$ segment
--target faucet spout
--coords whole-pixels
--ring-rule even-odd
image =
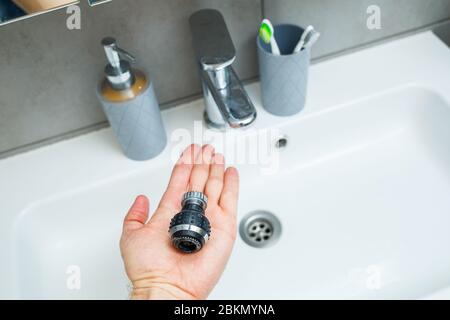
[[[237,128],[248,126],[256,119],[256,110],[243,86],[232,65],[236,57],[235,49],[224,20],[219,11],[210,9],[206,9],[195,12],[189,19],[193,37],[193,43],[196,56],[199,66],[205,103],[206,107],[205,114],[205,120],[208,126],[223,129],[228,127]]]

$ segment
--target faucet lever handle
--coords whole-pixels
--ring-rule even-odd
[[[236,56],[235,48],[223,17],[219,11],[211,9],[203,9],[191,15],[189,19],[191,29],[193,38],[193,44],[197,60],[201,64],[203,69],[208,70],[220,70],[232,64]]]

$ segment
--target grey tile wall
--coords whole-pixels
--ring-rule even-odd
[[[139,60],[139,65],[146,69],[154,81],[156,92],[161,103],[168,107],[176,102],[199,94],[200,90],[198,76],[191,46],[191,40],[187,19],[192,12],[206,7],[219,9],[225,17],[238,53],[236,68],[242,79],[254,79],[258,74],[254,38],[262,13],[276,22],[286,22],[315,25],[322,33],[322,38],[314,49],[314,57],[324,57],[398,34],[436,24],[450,17],[450,0],[114,0],[107,4],[91,8],[81,1],[82,15],[82,31],[69,31],[65,26],[67,16],[64,10],[40,16],[27,20],[0,27],[0,157],[6,156],[69,136],[92,130],[105,125],[105,118],[94,94],[94,88],[101,75],[105,62],[99,42],[104,35],[116,36],[122,46],[135,54]],[[382,30],[369,31],[366,27],[367,5],[378,4],[382,11]]]
[[[450,46],[450,21],[443,23],[436,26],[433,30],[436,35],[445,43],[449,46]]]
[[[303,25],[313,24],[322,34],[321,39],[315,46],[313,52],[313,58],[317,58],[363,45],[401,33],[424,27],[450,18],[450,0],[263,0],[264,8],[264,15],[276,23],[293,23]],[[381,30],[369,30],[366,23],[368,18],[367,9],[371,5],[378,5],[381,10]]]
[[[105,34],[117,37],[120,45],[136,55],[140,65],[147,70],[154,81],[156,93],[161,104],[200,93],[197,67],[193,55],[188,20],[190,14],[201,8],[217,8],[224,15],[237,50],[236,70],[243,80],[257,77],[254,36],[261,18],[260,0],[117,0],[92,8],[84,0],[80,3],[82,11],[82,30],[70,32],[66,27],[67,13],[63,10],[0,27],[0,156],[10,154],[14,150],[63,135],[89,130],[104,122],[105,118],[95,96],[94,89],[102,74],[103,68],[106,63],[100,41]]]

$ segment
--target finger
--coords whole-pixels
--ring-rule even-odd
[[[223,155],[219,153],[214,154],[210,168],[209,176],[206,184],[205,191],[209,203],[218,203],[222,190],[223,186],[224,172],[225,171],[224,164],[225,159]]]
[[[154,216],[158,216],[159,214],[166,215],[174,215],[179,208],[182,195],[186,192],[194,163],[201,150],[200,145],[192,144],[184,150],[180,158],[177,162],[172,172],[168,186],[160,202],[157,210]]]
[[[236,215],[237,211],[237,207],[239,191],[239,176],[238,172],[236,168],[230,167],[225,171],[224,178],[224,184],[222,192],[219,203],[220,207],[228,214]]]
[[[140,228],[144,226],[148,218],[149,210],[149,201],[147,197],[143,195],[139,195],[135,200],[133,204],[127,214],[124,220],[124,227],[123,225],[124,232],[132,231]]]
[[[197,156],[194,166],[191,173],[189,184],[189,191],[193,191],[204,192],[205,186],[209,176],[210,166],[212,158],[214,152],[214,148],[210,145],[204,145],[201,151]]]

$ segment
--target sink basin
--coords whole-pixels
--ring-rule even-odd
[[[287,118],[275,117],[262,110],[258,83],[245,86],[258,112],[258,118],[249,130],[232,130],[229,135],[209,130],[199,125],[204,108],[203,102],[199,100],[162,112],[170,140],[169,145],[161,155],[151,161],[133,162],[123,156],[110,129],[104,129],[0,161],[0,284],[0,298],[45,299],[126,299],[129,289],[118,246],[124,216],[136,194],[148,194],[154,209],[162,194],[176,156],[188,143],[213,143],[240,171],[242,184],[238,218],[242,222],[251,212],[270,212],[282,225],[272,224],[274,235],[270,246],[252,247],[239,236],[225,273],[210,297],[214,299],[362,299],[373,298],[450,299],[450,50],[429,31],[317,64],[311,67],[307,106],[300,114]],[[270,164],[265,157],[250,163],[246,157],[247,147],[253,147],[260,137],[270,137],[268,148],[272,156]],[[180,138],[187,134],[194,137],[189,142]],[[199,128],[208,135],[194,135]]]
[[[291,121],[277,127],[288,144],[279,153],[279,168],[276,174],[266,175],[250,169],[242,169],[242,194],[240,204],[239,219],[253,210],[266,210],[276,215],[283,226],[280,240],[269,248],[252,248],[239,238],[223,278],[213,293],[212,298],[262,299],[293,298],[418,298],[450,285],[449,275],[450,265],[450,231],[450,106],[435,92],[416,86],[409,86]],[[164,188],[150,181],[167,181],[172,165],[164,165],[157,169],[129,175],[63,195],[29,208],[18,221],[16,242],[21,298],[127,298],[127,283],[117,245],[120,235],[122,219],[133,195],[143,192],[159,200]],[[66,281],[72,265],[80,269],[81,287],[77,290],[68,290]]]
[[[266,249],[254,249],[239,241],[230,264],[212,298],[298,299],[309,298],[419,298],[450,285],[450,231],[450,107],[438,95],[418,88],[408,88],[323,113],[285,127],[282,132],[290,137],[288,147],[281,152],[281,174],[272,177],[247,179],[244,183],[240,208],[241,214],[257,209],[267,210],[277,215],[283,225],[283,233],[278,244]],[[237,279],[244,279],[247,284],[236,289]]]

